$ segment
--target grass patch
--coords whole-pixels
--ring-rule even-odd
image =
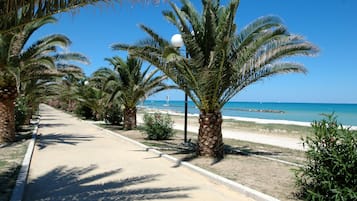
[[[28,139],[30,139],[32,135],[32,131],[33,127],[22,128],[17,134],[15,142],[5,145],[0,148],[0,200],[9,200],[17,178],[21,165],[23,159],[27,149],[29,143]]]
[[[7,165],[7,161],[0,161],[0,167],[1,169]]]

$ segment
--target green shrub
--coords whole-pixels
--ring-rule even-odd
[[[316,121],[312,123],[314,134],[303,139],[304,144],[308,149],[306,153],[307,157],[307,165],[297,170],[296,171],[296,183],[300,190],[299,197],[305,200],[321,200],[348,201],[357,200],[357,131],[352,131],[348,128],[343,128],[343,126],[337,122],[335,115],[325,115],[328,117],[318,122]]]
[[[105,118],[105,122],[114,125],[120,125],[122,123],[123,117],[123,112],[120,106],[121,105],[115,104],[114,105],[106,107],[104,114]]]
[[[23,98],[19,98],[16,100],[15,107],[15,127],[17,131],[19,129],[21,125],[24,125],[26,118],[28,109],[25,103],[25,99]]]
[[[157,113],[151,114],[146,113],[144,116],[144,129],[146,132],[148,139],[153,140],[163,140],[168,139],[174,135],[173,124],[173,122],[169,116],[170,115]]]
[[[93,111],[92,110],[92,109],[85,105],[81,104],[80,104],[76,107],[75,111],[74,111],[77,116],[82,117],[86,119],[95,119],[95,116]]]

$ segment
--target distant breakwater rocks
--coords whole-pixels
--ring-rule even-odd
[[[253,109],[237,108],[230,108],[230,110],[233,110],[247,112],[253,112],[268,113],[273,113],[284,114],[285,112],[286,111],[278,110],[262,109]]]

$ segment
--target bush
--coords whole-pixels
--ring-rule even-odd
[[[312,126],[314,130],[314,134],[303,139],[304,145],[308,147],[306,154],[307,156],[307,165],[297,170],[296,171],[296,183],[301,190],[298,196],[305,200],[324,200],[347,201],[357,200],[357,131],[352,131],[338,123],[334,115],[326,115],[328,119],[324,119],[318,122],[313,122]]]
[[[166,115],[158,113],[150,114],[146,113],[144,116],[144,129],[146,132],[148,139],[153,140],[163,140],[168,139],[174,135],[173,124],[173,122],[170,117],[166,114]]]
[[[105,122],[114,125],[120,125],[122,122],[123,118],[123,114],[122,110],[119,105],[115,104],[115,105],[110,106],[105,109],[105,113],[104,114],[105,118]]]
[[[19,129],[21,125],[24,125],[26,118],[28,109],[25,103],[25,99],[23,98],[19,98],[16,100],[15,109],[15,127],[17,131]]]
[[[75,111],[74,111],[77,116],[82,117],[86,119],[95,119],[95,115],[93,113],[92,109],[85,105],[81,104],[80,104],[76,107]]]

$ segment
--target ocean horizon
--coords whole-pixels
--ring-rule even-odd
[[[243,102],[233,101],[228,103],[221,109],[223,116],[264,119],[273,120],[281,120],[303,122],[311,122],[316,120],[320,120],[324,118],[323,114],[330,114],[334,113],[337,117],[338,122],[344,125],[357,126],[357,104],[351,103],[312,103],[268,102]],[[154,109],[166,110],[179,113],[184,113],[184,101],[172,100],[173,101],[157,100],[146,100],[139,106]],[[199,114],[199,111],[191,100],[188,103],[188,113],[194,115]]]

